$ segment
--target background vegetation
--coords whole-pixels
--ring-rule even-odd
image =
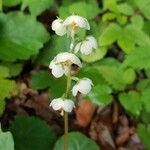
[[[124,110],[128,117],[133,119],[136,123],[136,131],[147,149],[150,149],[150,130],[149,126],[150,120],[149,116],[150,114],[150,0],[75,0],[63,0],[59,1],[49,0],[0,0],[0,111],[2,119],[7,110],[5,105],[20,95],[21,91],[18,85],[23,81],[32,89],[40,92],[47,91],[50,98],[56,97],[63,93],[63,89],[65,78],[58,81],[52,77],[48,68],[50,62],[56,54],[67,49],[69,41],[62,37],[56,37],[51,30],[51,22],[58,16],[62,19],[69,15],[73,14],[81,15],[88,19],[91,26],[90,34],[94,35],[98,41],[99,48],[89,56],[80,55],[82,61],[88,63],[85,68],[79,71],[79,76],[84,76],[91,78],[94,83],[94,87],[87,99],[99,106],[108,106],[115,102]],[[50,127],[43,121],[35,117],[23,116],[17,116],[9,127],[2,124],[4,129],[11,131],[14,139],[15,146],[15,150],[28,150],[32,149],[43,150],[48,150],[52,149],[57,138],[51,127]],[[95,150],[99,149],[97,145],[90,139],[78,132],[71,132],[69,136],[71,146],[71,150],[75,150],[79,144],[82,150],[86,149]],[[13,141],[10,132],[4,133],[0,132],[0,149],[7,150],[13,150]],[[55,145],[54,150],[58,150],[62,144],[62,138]],[[8,148],[8,144],[1,144],[1,140],[10,143]],[[87,33],[83,32],[79,36],[84,37]],[[85,143],[80,143],[85,137]],[[8,137],[8,141],[4,140]]]

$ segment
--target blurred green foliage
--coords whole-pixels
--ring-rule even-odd
[[[9,132],[4,132],[1,130],[1,126],[0,128],[0,149],[5,150],[15,150],[14,147],[14,142],[13,137],[11,133],[12,132],[7,131]]]
[[[98,39],[99,48],[89,56],[80,55],[82,60],[87,63],[79,73],[78,77],[88,77],[92,79],[94,83],[94,87],[88,97],[89,100],[99,105],[109,105],[114,99],[113,95],[116,95],[118,100],[127,112],[130,115],[136,118],[140,118],[142,122],[148,125],[150,121],[148,118],[150,111],[150,28],[150,0],[85,0],[76,0],[78,1],[68,0],[57,1],[51,0],[0,0],[0,112],[4,111],[5,99],[10,98],[18,93],[15,78],[19,77],[24,68],[24,64],[30,61],[34,65],[38,65],[40,70],[31,74],[31,81],[29,84],[33,89],[40,90],[49,90],[51,97],[61,96],[64,85],[64,77],[61,82],[57,82],[50,74],[51,73],[47,71],[49,63],[58,52],[67,50],[69,45],[68,39],[64,37],[57,37],[51,32],[47,32],[50,28],[50,23],[57,14],[60,17],[64,18],[69,15],[74,14],[80,15],[85,17],[88,19],[91,26],[91,31],[83,32],[79,36],[83,37],[90,33]],[[150,149],[147,139],[150,135],[144,125],[139,125],[139,133],[147,148]],[[43,17],[44,21],[41,19],[44,14],[48,14],[48,20]]]

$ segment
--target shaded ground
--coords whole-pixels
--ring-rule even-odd
[[[115,102],[110,105],[106,107],[98,107],[86,100],[79,98],[79,103],[75,110],[69,117],[69,130],[74,131],[78,130],[85,134],[97,142],[100,146],[102,150],[144,150],[144,147],[140,141],[136,133],[136,123],[133,119],[128,117],[121,106],[120,106],[118,102]],[[13,98],[7,102],[6,108],[1,118],[2,126],[6,128],[6,127],[10,127],[9,126],[14,119],[15,115],[26,115],[37,116],[41,118],[54,128],[56,134],[59,136],[63,134],[63,119],[58,112],[56,112],[49,108],[49,99],[48,92],[44,91],[40,93],[37,91],[30,89],[25,82],[22,81],[18,83],[20,88],[21,92],[19,96]]]

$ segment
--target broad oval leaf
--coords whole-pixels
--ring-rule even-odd
[[[21,9],[23,10],[27,7],[29,7],[29,9],[32,15],[38,16],[40,14],[45,10],[49,8],[51,8],[49,7],[53,4],[53,0],[37,0],[39,1],[35,0],[21,0],[23,1],[22,4],[22,8]]]
[[[113,100],[111,95],[112,91],[112,89],[106,84],[101,84],[94,86],[91,91],[88,95],[88,97],[90,100],[92,102],[98,105],[106,105],[112,102],[112,100]]]
[[[62,96],[65,91],[65,89],[61,87],[63,87],[67,84],[66,83],[65,77],[60,78],[58,79],[54,77],[53,76],[51,73],[51,71],[47,72],[49,71],[42,71],[42,70],[32,75],[30,85],[33,89],[40,90],[47,89],[48,87],[51,98],[58,97]]]
[[[142,109],[142,102],[140,98],[140,94],[139,93],[134,91],[131,91],[127,93],[121,93],[119,96],[119,100],[122,105],[128,112],[137,117],[138,116],[139,116]]]
[[[15,61],[19,59],[27,59],[31,56],[37,54],[40,48],[42,48],[44,43],[49,39],[49,36],[47,32],[43,26],[41,26],[43,25],[35,20],[37,19],[33,17],[28,15],[24,15],[24,14],[19,12],[15,12],[13,13],[3,14],[2,12],[0,15],[0,28],[1,26],[0,35],[0,59],[8,61]]]
[[[130,54],[128,54],[123,64],[123,66],[130,66],[136,69],[146,69],[150,68],[150,46],[146,46],[142,47],[138,47],[134,48]]]
[[[76,132],[72,132],[68,134],[68,150],[100,150],[98,146],[95,142],[88,138],[84,135],[82,133]],[[56,143],[54,149],[55,150],[63,150],[63,146],[64,142],[63,135]]]
[[[83,61],[88,62],[88,63],[97,61],[103,58],[107,52],[107,48],[105,47],[99,47],[98,49],[94,50],[91,54],[87,55],[82,54],[81,57]]]
[[[55,135],[51,128],[43,121],[39,119],[34,117],[24,116],[17,116],[15,119],[15,120],[10,128],[10,130],[12,133],[14,138],[15,146],[15,150],[34,150],[32,149],[41,150],[52,150],[53,148],[54,143],[56,139]]]
[[[15,6],[21,3],[22,0],[2,0],[4,6],[10,6],[8,7],[12,6]]]
[[[93,1],[87,2],[76,2],[71,4],[67,6],[63,6],[59,8],[59,15],[64,18],[72,14],[73,13],[86,17],[88,19],[93,19],[99,12],[99,8],[97,2],[94,0]],[[93,8],[94,6],[94,10]]]
[[[140,138],[146,147],[147,149],[148,150],[150,149],[150,141],[149,143],[150,135],[150,128],[148,127],[147,129],[146,126],[143,124],[139,124],[138,127],[138,134]]]
[[[111,44],[115,42],[119,39],[121,35],[121,31],[122,31],[120,26],[116,24],[112,23],[114,24],[111,24],[107,27],[106,27],[102,33],[99,38],[99,45],[102,46],[106,46]]]
[[[14,142],[11,132],[7,131],[9,132],[2,132],[0,128],[0,149],[3,150],[14,150]]]

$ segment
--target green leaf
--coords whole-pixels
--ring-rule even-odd
[[[15,120],[9,130],[12,132],[14,138],[15,146],[15,150],[34,150],[32,149],[41,150],[52,150],[53,148],[54,143],[56,139],[55,135],[51,128],[43,121],[39,119],[34,117],[24,116],[17,116],[15,119]]]
[[[45,89],[49,87],[51,83],[51,81],[50,74],[51,76],[50,72],[44,71],[40,71],[32,75],[31,81],[30,84],[31,88],[38,90]]]
[[[150,20],[150,0],[137,0],[136,3],[140,10],[147,19]]]
[[[21,3],[22,0],[1,0],[3,1],[3,5],[6,6],[15,6]]]
[[[8,68],[9,72],[9,77],[14,77],[18,76],[21,72],[23,68],[23,64],[19,63],[14,63],[5,62],[1,63],[1,65],[6,66]],[[15,68],[15,69],[14,70],[14,68]]]
[[[109,10],[117,14],[119,13],[118,7],[117,4],[117,0],[105,0],[103,1],[104,5],[104,8]]]
[[[150,112],[150,103],[149,99],[150,95],[150,79],[148,78],[149,79],[140,80],[140,82],[139,82],[137,87],[138,89],[141,93],[141,100],[144,107],[144,112],[145,112],[143,116],[146,114],[149,114]],[[146,117],[145,118],[147,121]]]
[[[120,39],[121,33],[121,29],[119,25],[115,24],[111,24],[107,27],[106,28],[100,36],[99,39],[99,45],[102,46],[106,46],[111,44],[115,42],[115,40],[116,42],[119,37]]]
[[[139,116],[142,108],[142,101],[141,101],[139,93],[138,93],[134,91],[131,91],[127,93],[121,93],[119,96],[119,100],[123,107],[130,113],[135,116]]]
[[[7,67],[1,66],[0,67],[0,78],[10,77],[9,76],[9,69]]]
[[[66,36],[59,37],[55,35],[53,36],[52,37],[50,41],[40,52],[36,59],[36,63],[37,63],[41,65],[49,66],[49,65],[52,60],[58,53],[69,50],[70,43],[69,38],[64,37]]]
[[[95,86],[94,84],[94,86],[89,94],[88,95],[88,99],[89,97],[90,101],[98,105],[107,105],[112,102],[112,95],[111,97],[112,89],[106,84],[99,84]]]
[[[146,69],[150,68],[150,58],[149,60],[150,56],[150,46],[147,46],[143,47],[137,47],[133,50],[132,51],[130,54],[128,54],[123,64],[123,66],[130,66],[136,69],[144,69],[142,68]]]
[[[86,137],[86,136],[81,133],[77,132],[72,132],[68,134],[68,141],[69,139],[68,143],[69,142],[68,146],[68,150],[100,150],[96,143],[90,139]],[[63,150],[63,146],[64,142],[63,135],[56,143],[54,149],[55,150]]]
[[[0,25],[2,28],[0,36],[0,50],[1,48],[0,55],[0,59],[8,61],[15,61],[18,59],[27,59],[31,56],[37,54],[40,48],[42,48],[44,43],[49,39],[49,36],[47,32],[42,25],[38,22],[37,22],[35,18],[28,15],[25,15],[21,13],[17,12],[13,13],[5,14],[0,13]]]
[[[135,73],[133,69],[131,68],[124,68],[122,67],[120,62],[118,60],[111,58],[106,58],[102,60],[93,64],[93,68],[95,68],[101,75],[105,81],[106,82],[111,86],[112,86],[113,89],[118,90],[123,90],[128,84],[132,84],[134,82],[136,75],[135,77]]]
[[[129,54],[127,53],[129,53],[133,50],[135,46],[135,42],[133,41],[134,37],[133,39],[131,34],[128,34],[130,33],[126,30],[125,30],[121,33],[125,36],[121,37],[120,36],[120,40],[119,38],[117,42],[119,46],[125,53]]]
[[[112,57],[108,57],[103,59],[102,60],[97,62],[97,63],[94,64],[95,67],[98,68],[101,66],[107,66],[116,67],[120,67],[121,64],[120,63],[118,60]]]
[[[125,36],[121,36],[118,40],[118,45],[122,48],[124,52],[129,53],[134,50],[135,45],[143,46],[148,45],[150,45],[150,37],[141,30],[137,28],[136,28],[132,25],[128,25],[123,29],[122,34]]]
[[[97,17],[95,16],[99,13],[99,9],[97,4],[95,0],[95,3],[94,4],[82,2],[78,2],[71,5],[70,4],[69,11],[71,13],[73,13],[78,14],[87,18],[87,19],[91,19],[95,17]],[[93,8],[94,6],[94,10]]]
[[[107,13],[106,13],[102,16],[102,20],[105,22],[106,21],[112,20],[116,18],[116,14],[109,12]]]
[[[82,78],[86,77],[91,79],[95,87],[97,84],[106,84],[106,83],[103,78],[101,74],[100,74],[98,69],[94,68],[94,65],[89,65],[87,66],[86,66],[79,71],[77,75],[79,78]]]
[[[131,68],[129,68],[125,70],[123,74],[123,82],[126,84],[130,84],[134,82],[136,78],[136,76],[135,71]]]
[[[64,87],[66,84],[65,79],[63,77],[58,79],[54,78],[51,73],[49,70],[49,72],[47,71],[40,71],[38,72],[37,72],[32,75],[30,84],[31,88],[38,90],[41,90],[49,88],[50,94],[52,99],[52,97],[62,96],[62,95],[65,91],[65,89],[60,87]]]
[[[15,81],[11,80],[4,79],[0,78],[0,92],[1,90],[0,95],[0,115],[4,109],[5,103],[5,98],[9,98],[14,95],[17,95],[18,91]]]
[[[121,25],[125,25],[127,22],[127,18],[128,20],[127,16],[123,15],[118,15],[117,18],[117,22]]]
[[[149,102],[150,94],[150,85],[148,88],[143,90],[142,93],[141,99],[143,103],[145,110],[145,111],[149,113],[150,111],[150,100]]]
[[[122,81],[122,72],[117,68],[119,67],[104,66],[100,66],[99,68],[99,72],[101,73],[103,77],[108,83],[109,84],[115,89],[121,89],[119,90],[123,89],[124,85]]]
[[[120,3],[122,4],[117,5],[119,12],[125,15],[129,15],[129,16],[133,14],[133,8],[127,3]]]
[[[148,125],[150,122],[150,116],[149,118],[150,114],[150,113],[145,111],[144,108],[141,113],[140,118],[145,125]]]
[[[150,128],[149,127],[147,128],[143,125],[145,124],[139,124],[138,127],[138,134],[140,138],[146,147],[147,149],[148,150],[150,149],[150,141],[149,143],[150,135]]]
[[[99,47],[98,49],[94,50],[91,54],[87,55],[83,55],[82,53],[81,57],[83,61],[88,62],[88,63],[97,61],[103,58],[107,52],[107,48],[105,47]]]
[[[149,79],[150,77],[150,69],[146,69],[148,70],[145,70],[146,75]]]
[[[135,28],[142,29],[142,28],[144,24],[144,20],[141,15],[134,15],[133,17],[132,15],[131,22],[134,27]]]
[[[150,45],[150,37],[141,30],[140,31],[137,27],[136,29],[133,25],[128,25],[127,27],[126,25],[125,32],[126,30],[127,34],[130,34],[131,38],[132,41],[141,46]]]
[[[38,16],[39,15],[45,10],[51,7],[53,3],[53,0],[37,0],[39,1],[35,0],[23,0],[22,6],[21,9],[23,10],[27,7],[29,7],[29,9],[32,15]]]
[[[82,16],[88,19],[93,19],[99,12],[99,10],[98,5],[96,1],[92,1],[94,2],[77,2],[70,4],[72,5],[67,6],[63,6],[59,8],[59,16],[63,18],[67,17],[72,14],[74,13],[74,14]],[[94,6],[94,10],[93,8]]]
[[[150,21],[145,21],[144,24],[143,29],[144,33],[146,33],[150,38],[150,30],[149,29],[150,25]]]
[[[62,77],[58,79],[54,78],[51,74],[50,76],[50,80],[51,79],[49,91],[51,99],[52,98],[61,97],[64,93],[66,89],[65,90],[66,84],[66,78],[64,77]]]
[[[18,92],[18,91],[15,81],[6,79],[6,77],[10,76],[9,73],[9,69],[5,67],[1,66],[0,67],[0,92],[1,90],[0,95],[0,115],[4,109],[5,103],[5,98],[8,98],[12,96],[17,94]]]
[[[2,5],[2,0],[0,0],[0,13],[3,9],[3,5],[2,7],[3,3]]]
[[[139,89],[137,90],[143,91],[149,88],[150,88],[150,79],[143,79],[145,80],[140,80],[140,83],[139,81],[137,88]]]
[[[2,132],[0,128],[0,149],[3,150],[14,150],[14,142],[11,132]]]

